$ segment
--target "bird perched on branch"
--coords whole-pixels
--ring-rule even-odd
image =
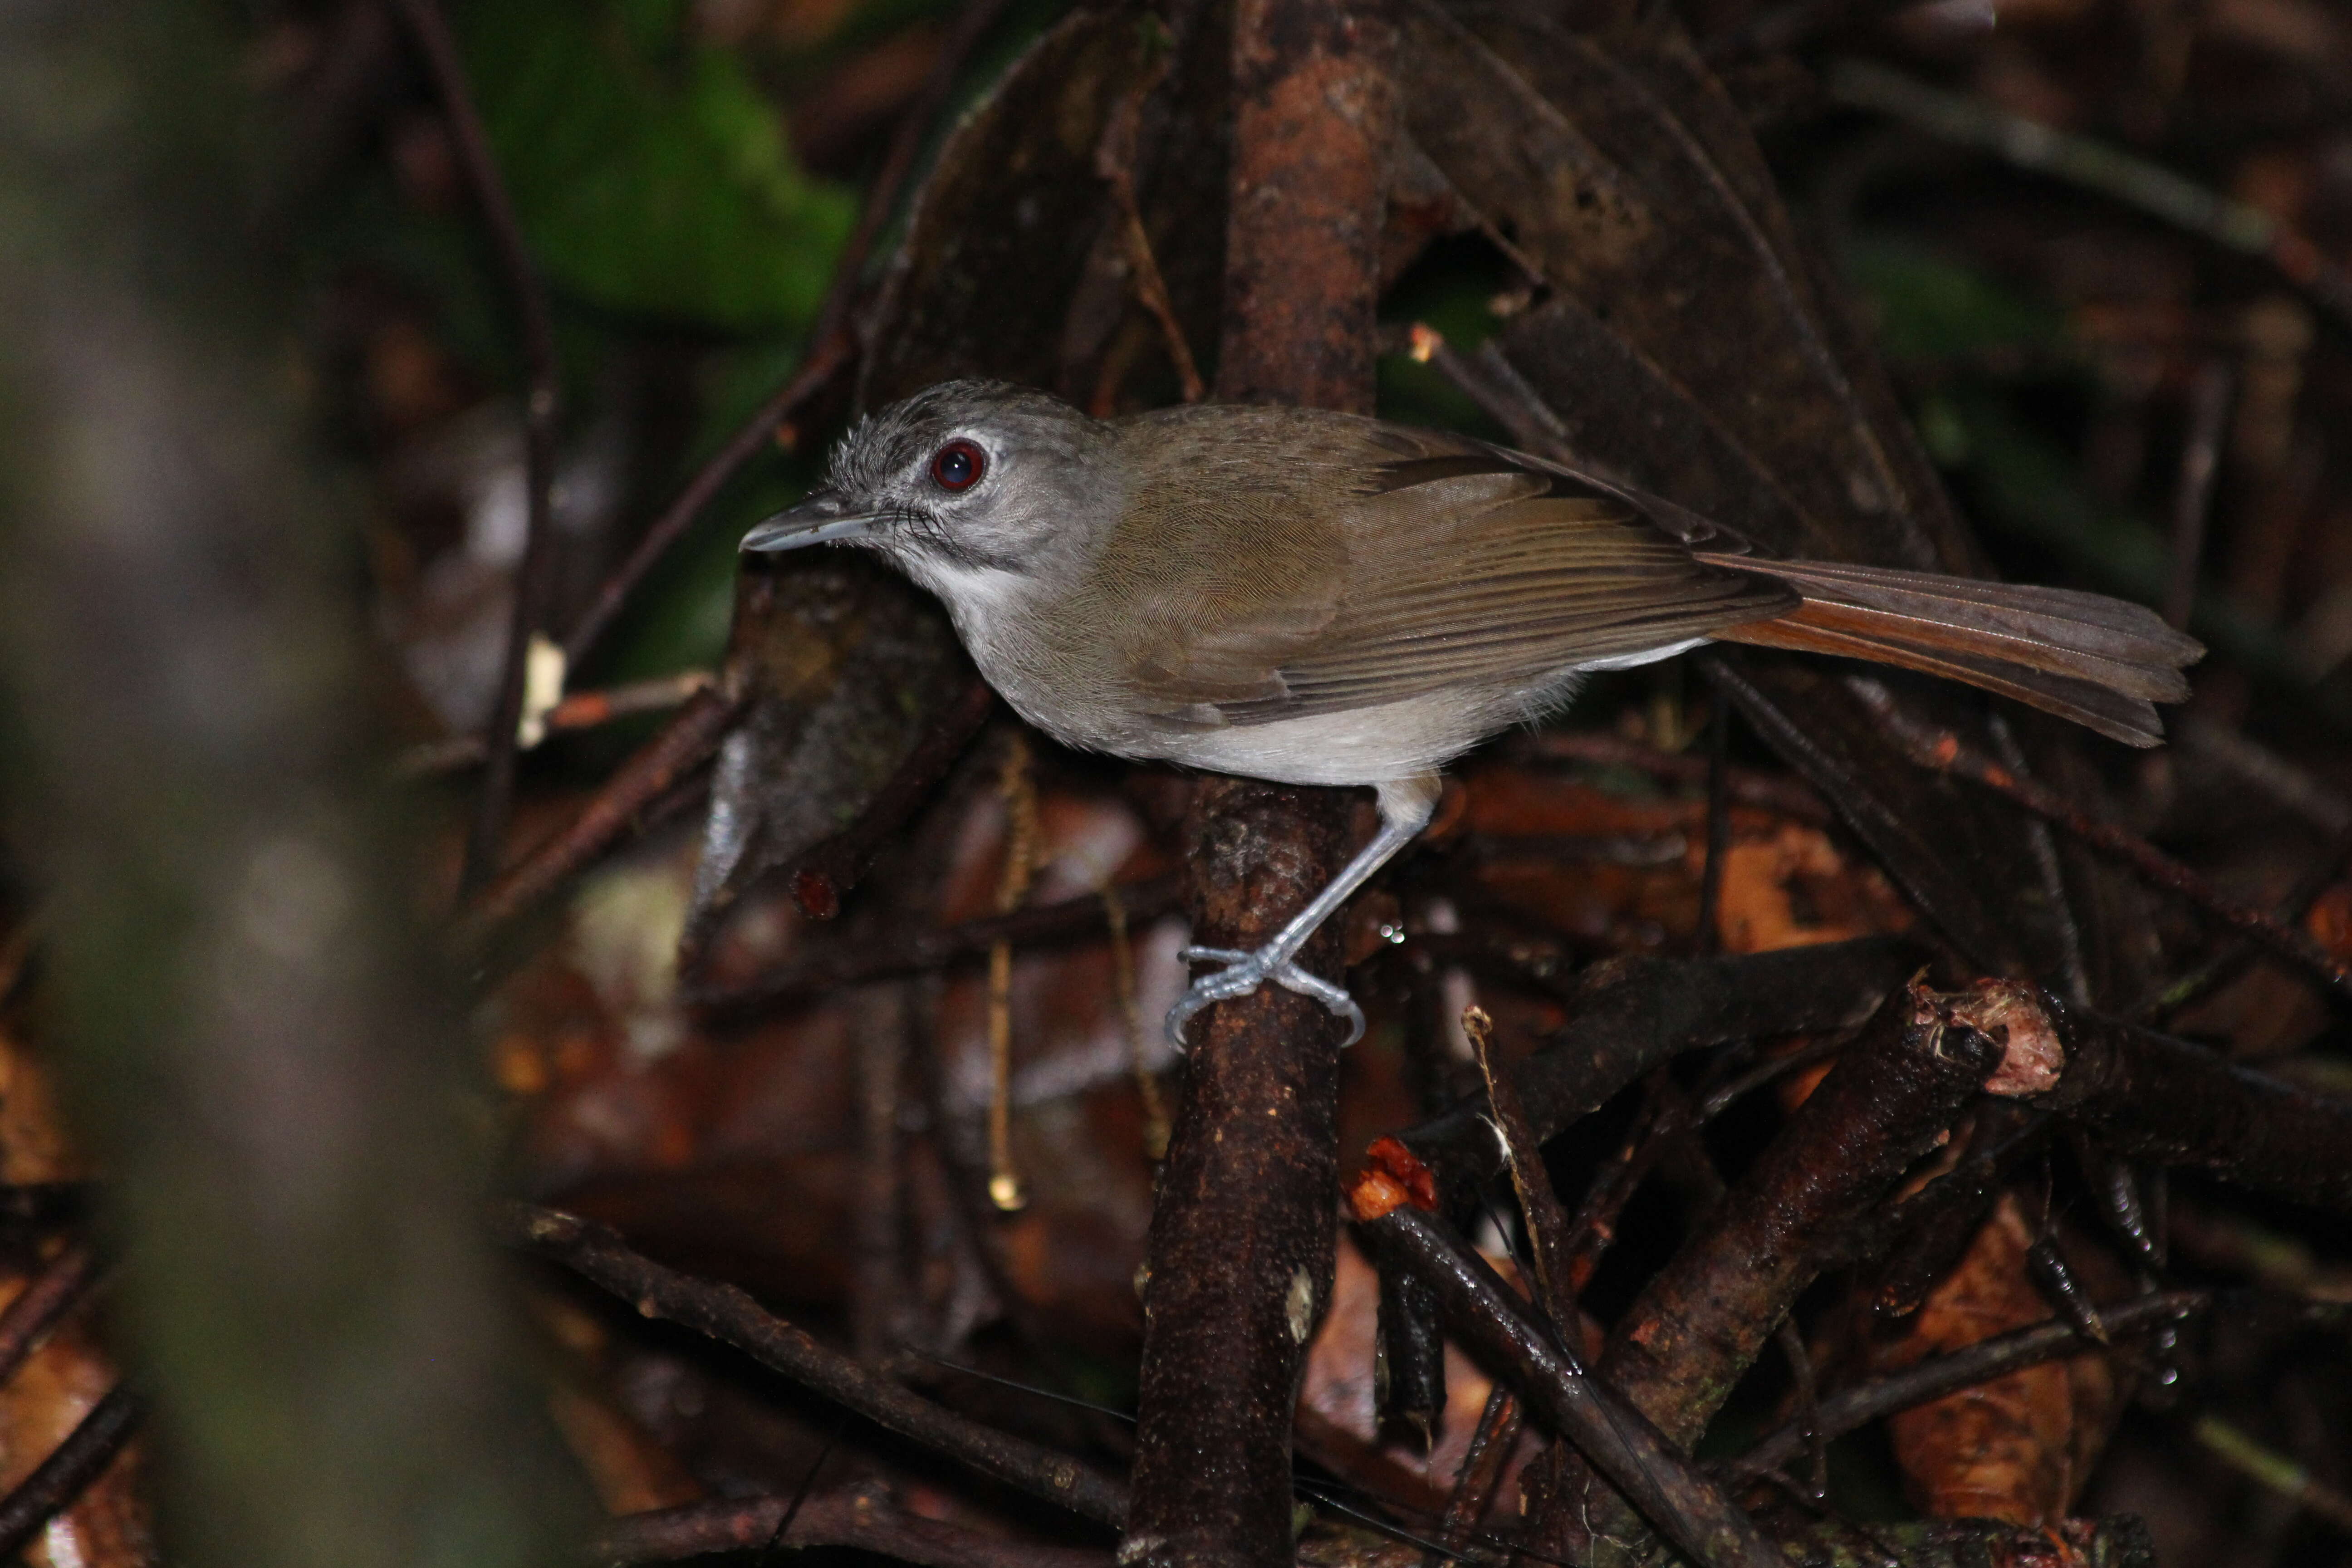
[[[2143,606],[2081,592],[1828,562],[1774,560],[1730,531],[1664,500],[1470,437],[1318,409],[1200,404],[1102,422],[1042,393],[989,381],[946,382],[866,418],[835,447],[824,482],[802,503],[751,531],[746,552],[842,542],[875,550],[941,600],[982,673],[1026,721],[1076,747],[1297,784],[1372,786],[1381,831],[1300,913],[1259,951],[1185,950],[1223,967],[1196,980],[1166,1021],[1176,1045],[1195,1012],[1270,981],[1320,999],[1360,1035],[1363,1015],[1347,993],[1295,963],[1306,939],[1429,821],[1444,764],[1493,733],[1564,707],[1587,672],[1647,664],[1714,639],[1842,655],[1929,672],[2012,697],[2136,746],[2161,741],[2154,702],[2180,701],[2201,647]]]

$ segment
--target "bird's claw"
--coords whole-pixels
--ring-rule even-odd
[[[1192,1016],[1214,1003],[1250,994],[1269,980],[1295,992],[1312,997],[1347,1022],[1349,1030],[1341,1046],[1350,1046],[1365,1033],[1365,1017],[1360,1008],[1342,987],[1308,973],[1286,957],[1269,960],[1265,952],[1188,946],[1181,955],[1185,962],[1218,962],[1227,966],[1198,979],[1167,1014],[1165,1027],[1170,1041],[1181,1054],[1189,1048],[1183,1032]]]

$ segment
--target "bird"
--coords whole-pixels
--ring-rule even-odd
[[[1588,674],[1660,661],[1712,640],[1798,649],[1926,671],[2014,698],[2136,747],[2161,742],[2155,703],[2182,701],[2201,646],[2143,605],[2084,592],[1837,562],[1776,558],[1733,531],[1667,500],[1570,466],[1463,435],[1311,407],[1202,402],[1100,420],[1050,395],[998,381],[948,380],[864,416],[834,447],[821,482],[798,504],[750,530],[740,549],[758,553],[833,543],[871,550],[940,601],[982,675],[1030,725],[1070,747],[1292,784],[1371,787],[1380,831],[1306,907],[1255,952],[1190,946],[1187,962],[1211,964],[1170,1011],[1164,1027],[1178,1049],[1196,1013],[1270,982],[1318,999],[1360,1038],[1365,1019],[1348,992],[1296,963],[1307,938],[1429,823],[1445,764],[1492,735],[1564,710]]]

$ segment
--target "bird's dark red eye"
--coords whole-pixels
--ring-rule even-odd
[[[974,442],[961,438],[947,442],[935,455],[931,467],[931,474],[936,483],[944,489],[956,493],[968,489],[982,477],[985,466],[985,455]]]

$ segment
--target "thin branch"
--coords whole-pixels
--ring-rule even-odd
[[[923,143],[971,53],[1002,13],[1007,0],[971,0],[936,59],[921,89],[902,115],[851,234],[836,261],[832,281],[817,313],[804,357],[790,381],[754,413],[701,467],[598,589],[562,644],[568,665],[575,667],[593,650],[646,574],[740,468],[772,442],[788,419],[856,359],[860,344],[850,313],[875,242],[897,205]]]
[[[2250,937],[2347,994],[2352,994],[2352,973],[2307,936],[2263,911],[2223,896],[2189,868],[2120,826],[2088,816],[2051,789],[2000,765],[1956,734],[1914,720],[1875,680],[1857,676],[1847,683],[1874,712],[1891,739],[1920,766],[1960,777],[2003,796],[2098,851],[2119,860],[2151,886],[2175,893],[2221,923]]]
[[[1104,893],[1089,893],[1027,909],[1008,916],[989,916],[885,941],[829,945],[803,956],[782,968],[737,987],[688,993],[689,1005],[724,1016],[822,994],[838,987],[927,973],[982,957],[999,942],[1027,947],[1091,937],[1108,929],[1109,921]],[[1138,922],[1152,921],[1180,907],[1183,889],[1182,874],[1173,872],[1116,889],[1125,919]]]
[[[1512,1075],[1538,1144],[1682,1052],[1760,1036],[1850,1027],[1865,1021],[1922,962],[1920,952],[1900,939],[1873,937],[1771,952],[1706,959],[1634,959],[1595,966],[1572,1001],[1569,1024],[1542,1050],[1515,1065]],[[1502,1170],[1492,1131],[1474,1111],[1456,1110],[1397,1136],[1436,1170],[1446,1191],[1474,1191]]]
[[[1809,1347],[1794,1317],[1783,1317],[1774,1335],[1788,1363],[1797,1398],[1796,1425],[1811,1462],[1803,1490],[1806,1498],[1816,1504],[1826,1501],[1828,1491],[1827,1446],[1829,1438],[1822,1423],[1817,1380]]]
[[[5,1384],[54,1328],[84,1299],[101,1273],[94,1250],[88,1243],[77,1241],[50,1261],[0,1313],[0,1384]]]
[[[1675,752],[1602,731],[1543,731],[1510,743],[1520,759],[1533,762],[1569,763],[1630,769],[1679,784],[1704,787],[1710,780],[1712,761],[1688,752]],[[1834,816],[1819,794],[1799,778],[1733,765],[1726,771],[1726,792],[1732,802],[1817,826],[1829,826]]]
[[[1782,1319],[1828,1263],[1833,1242],[1864,1217],[1943,1136],[1959,1108],[2004,1060],[2004,1048],[1916,985],[1893,996],[1739,1180],[1711,1206],[1614,1326],[1598,1372],[1675,1443],[1693,1446]],[[1638,1535],[1640,1524],[1614,1497],[1578,1478],[1566,1495],[1574,1516],[1593,1537],[1622,1542]]]
[[[2207,1170],[2226,1182],[2345,1215],[2352,1215],[2352,1166],[2343,1155],[2352,1145],[2352,1100],[2317,1093],[2240,1066],[2216,1052],[2115,1019],[2051,1007],[2047,1016],[2063,1049],[2063,1068],[2053,1089],[2030,1101],[2088,1128],[2116,1152],[2145,1162]]]
[[[845,327],[815,337],[793,377],[750,417],[702,466],[640,538],[622,563],[604,580],[562,643],[567,668],[578,668],[593,651],[645,577],[741,468],[773,441],[781,427],[805,402],[824,389],[856,356],[857,340]]]
[[[2270,800],[2335,840],[2352,831],[2352,801],[2330,784],[2235,729],[2189,712],[2179,715],[2172,723],[2174,744],[2267,796]]]
[[[502,1210],[499,1227],[508,1244],[557,1262],[633,1305],[641,1315],[671,1321],[735,1347],[767,1367],[947,1458],[1108,1526],[1118,1527],[1128,1507],[1125,1486],[1071,1458],[960,1416],[882,1378],[761,1308],[740,1288],[677,1273],[633,1251],[610,1229],[566,1214],[516,1203]]]
[[[604,689],[568,694],[541,720],[547,734],[588,730],[625,718],[677,707],[712,684],[713,677],[705,670],[691,670]],[[480,763],[487,757],[487,747],[479,734],[460,734],[411,747],[394,763],[394,776],[405,780],[429,777]]]
[[[544,628],[550,613],[556,565],[552,508],[555,435],[560,409],[560,377],[551,318],[541,276],[529,253],[514,207],[492,152],[438,0],[398,0],[399,7],[431,74],[449,124],[460,165],[476,199],[520,314],[527,377],[525,406],[527,523],[526,546],[514,580],[511,615],[497,698],[485,738],[485,772],[467,842],[461,889],[469,893],[488,882],[499,868],[514,789],[531,638]]]
[[[1493,1019],[1480,1007],[1465,1008],[1461,1025],[1473,1047],[1514,1187],[1528,1230],[1538,1290],[1538,1302],[1563,1341],[1576,1320],[1575,1286],[1570,1268],[1568,1219],[1541,1158],[1540,1146],[1509,1074],[1497,1069],[1492,1048]]]
[[[2257,943],[2242,936],[2229,942],[2198,968],[2158,988],[2127,1014],[2135,1022],[2159,1025],[2235,978],[2258,954]],[[2333,829],[2328,841],[2306,865],[2303,874],[2277,907],[2274,918],[2281,923],[2298,927],[2324,894],[2337,883],[2352,858],[2352,822]]]
[[[1434,1218],[1407,1204],[1383,1209],[1370,1182],[1350,1194],[1358,1229],[1384,1267],[1406,1268],[1433,1286],[1448,1318],[1467,1342],[1512,1371],[1520,1391],[1664,1534],[1708,1568],[1777,1568],[1782,1560],[1717,1485],[1699,1471],[1645,1418],[1582,1371],[1573,1357],[1534,1324],[1486,1262],[1447,1233]]]
[[[2340,1533],[2352,1535],[2352,1498],[2316,1477],[2292,1458],[2267,1447],[2210,1412],[2198,1420],[2192,1431],[2199,1443],[2229,1466],[2325,1520]]]
[[[475,899],[459,919],[455,944],[460,952],[479,952],[490,936],[530,910],[611,847],[635,822],[716,750],[744,704],[742,696],[721,686],[704,690],[690,700],[660,733],[628,759],[566,827],[532,850]]]
[[[2098,1349],[2064,1321],[2055,1320],[1981,1341],[1956,1352],[1926,1359],[1904,1370],[1848,1389],[1819,1402],[1819,1438],[1824,1444],[1878,1419],[2025,1368]],[[2209,1295],[2196,1291],[2155,1292],[2101,1310],[2109,1331],[2118,1334],[2191,1317],[2210,1306]],[[1782,1424],[1750,1447],[1731,1468],[1734,1477],[1744,1478],[1777,1468],[1803,1451],[1807,1441],[1801,1418]]]
[[[53,1517],[73,1504],[105,1470],[139,1424],[145,1412],[145,1400],[120,1383],[107,1393],[35,1470],[0,1502],[0,1558],[10,1558],[28,1545]]]
[[[1670,1067],[1661,1066],[1650,1074],[1642,1111],[1615,1154],[1594,1173],[1570,1231],[1568,1273],[1572,1288],[1581,1291],[1597,1271],[1602,1257],[1614,1243],[1624,1206],[1673,1143],[1673,1108],[1660,1090]]]
[[[1443,1517],[1442,1539],[1448,1551],[1459,1555],[1476,1537],[1490,1502],[1523,1427],[1523,1407],[1515,1394],[1503,1384],[1494,1384],[1466,1448]],[[1439,1559],[1433,1554],[1423,1562],[1423,1568],[1438,1568]]]
[[[2286,279],[2342,321],[2352,321],[2352,276],[2330,261],[2315,243],[2263,211],[2196,184],[2173,171],[2098,142],[2028,119],[1980,99],[1937,89],[1875,62],[1850,58],[1835,61],[1826,75],[1829,92],[1840,103],[1887,114],[1940,140],[1983,149],[2021,168],[2075,184],[2233,250],[2267,258]]]
[[[620,1518],[598,1531],[584,1555],[594,1563],[614,1565],[672,1562],[722,1552],[759,1550],[772,1543],[797,1551],[812,1547],[847,1546],[927,1568],[1112,1568],[1108,1552],[1031,1544],[902,1511],[877,1489],[871,1488],[807,1500],[779,1541],[775,1531],[787,1509],[786,1498],[755,1497],[699,1503]]]
[[[1514,440],[1528,451],[1574,466],[1592,466],[1574,447],[1566,425],[1512,364],[1487,342],[1466,357],[1427,324],[1414,321],[1405,331],[1404,350],[1415,362],[1431,364],[1511,434]],[[1544,270],[1482,220],[1482,231],[1530,279],[1541,279]]]
[[[1121,226],[1121,239],[1136,296],[1159,326],[1165,349],[1177,375],[1183,402],[1199,403],[1208,392],[1174,307],[1154,252],[1138,197],[1134,172],[1143,103],[1168,72],[1169,56],[1162,54],[1154,68],[1137,79],[1110,114],[1095,152],[1095,170],[1109,187]]]

